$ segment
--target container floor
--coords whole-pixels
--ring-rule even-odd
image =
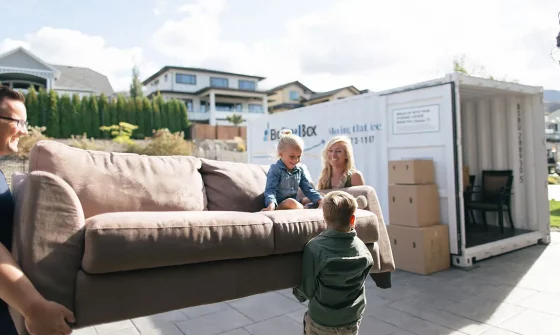
[[[479,223],[475,225],[471,223],[467,224],[466,229],[466,244],[467,248],[498,241],[504,239],[532,232],[533,231],[518,228],[514,229],[505,225],[503,234],[498,226],[488,225],[486,228],[483,223],[479,221]]]

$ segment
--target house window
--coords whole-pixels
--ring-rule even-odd
[[[263,113],[263,106],[259,104],[249,104],[249,113]]]
[[[256,90],[256,85],[254,81],[240,80],[239,81],[239,89],[250,90]]]
[[[295,91],[291,91],[290,90],[289,95],[290,100],[295,101],[299,101],[299,92]]]
[[[176,74],[176,83],[183,84],[196,85],[196,77],[195,75],[179,74],[180,73]]]
[[[193,103],[192,99],[185,99],[183,100],[184,102],[188,112],[193,112]]]
[[[216,111],[225,112],[242,112],[242,104],[240,103],[216,103],[215,107],[216,109]]]
[[[211,81],[210,83],[212,87],[223,87],[227,88],[228,86],[228,79],[226,78],[211,77]]]
[[[169,81],[168,80],[168,76],[166,73],[164,77],[165,82]]]

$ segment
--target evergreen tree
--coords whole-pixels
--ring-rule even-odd
[[[90,107],[90,98],[87,96],[83,96],[81,102],[81,110],[80,135],[86,133],[88,137],[92,135],[88,132],[90,131],[90,126],[92,122]]]
[[[184,102],[180,101],[179,102],[179,116],[180,130],[184,132],[185,137],[190,137],[188,136],[189,132],[189,128],[188,113],[187,108]]]
[[[109,103],[109,111],[110,119],[109,126],[114,125],[118,125],[119,121],[118,117],[117,104],[117,99],[114,98],[113,97]]]
[[[146,97],[145,97],[141,100],[143,100],[143,112],[144,124],[144,128],[143,133],[144,131],[145,136],[152,136],[152,130],[154,129],[153,110],[152,104],[150,100]]]
[[[116,108],[117,122],[113,123],[113,125],[117,125],[121,122],[126,122],[128,121],[127,114],[127,103],[125,99],[122,95],[118,95],[116,104]]]
[[[69,138],[71,137],[74,125],[73,120],[74,122],[74,111],[73,107],[72,102],[69,95],[64,94],[60,99],[58,106],[59,107],[60,127],[60,134],[61,138]]]
[[[143,138],[147,136],[149,136],[152,134],[146,134],[144,131],[146,130],[144,124],[144,103],[142,98],[140,97],[139,97],[134,98],[134,99],[136,115],[136,125],[138,126],[138,130],[135,134],[137,139],[138,138]]]
[[[59,116],[57,104],[58,96],[54,90],[50,90],[48,94],[48,98],[47,121],[47,128],[46,130],[47,136],[55,138],[60,138],[60,131]]]
[[[162,128],[162,122],[161,117],[160,106],[158,102],[154,99],[153,101],[152,99],[153,113],[153,130],[157,130],[156,131]]]
[[[47,112],[49,105],[49,100],[47,91],[42,87],[40,87],[38,92],[39,112],[39,121],[37,125],[37,126],[42,127],[47,125]]]
[[[82,119],[82,115],[81,102],[80,98],[78,94],[73,94],[72,99],[72,126],[70,134],[73,135],[81,135],[82,133],[82,124],[81,126]]]
[[[133,78],[132,81],[130,88],[130,97],[134,99],[134,98],[139,97],[143,97],[142,86],[142,84],[139,78],[139,71],[137,67],[135,66],[132,71]]]
[[[25,103],[27,111],[28,117],[28,123],[32,126],[38,126],[40,121],[40,112],[39,99],[36,91],[33,85],[29,87],[28,93],[26,97],[26,101]]]
[[[98,105],[98,101],[97,97],[93,96],[92,96],[89,101],[89,110],[90,120],[88,130],[89,137],[98,138],[100,138],[100,119]]]
[[[164,128],[170,128],[169,123],[169,106],[168,104],[164,102],[163,104],[157,104],[160,106],[161,120],[161,127]],[[162,99],[161,99],[162,101],[164,100]]]
[[[127,117],[126,122],[127,122],[133,125],[136,125],[136,112],[135,99],[133,98],[129,98],[127,99],[126,100],[126,113]]]
[[[110,125],[108,121],[110,120],[109,118],[108,101],[107,97],[103,92],[98,99],[99,119],[99,124],[102,126],[106,126]]]

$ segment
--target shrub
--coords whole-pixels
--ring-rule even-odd
[[[97,144],[93,138],[89,139],[88,140],[87,135],[85,132],[83,135],[79,136],[72,135],[71,137],[73,141],[70,145],[70,146],[86,150],[103,150],[103,147]]]
[[[124,122],[120,122],[118,125],[104,126],[98,128],[102,131],[109,132],[113,138],[113,141],[120,144],[130,146],[134,145],[134,141],[131,138],[134,130],[138,129],[138,126]]]
[[[31,150],[35,145],[38,141],[50,139],[47,136],[43,135],[43,132],[46,131],[46,127],[29,126],[28,131],[28,135],[21,137],[18,144],[18,151],[16,154],[17,157],[24,158],[28,158]]]
[[[549,185],[553,185],[560,184],[560,176],[556,174],[552,174],[548,176],[548,183]]]
[[[139,150],[142,154],[149,155],[160,156],[183,155],[190,155],[193,151],[193,144],[184,140],[184,132],[178,132],[172,133],[166,128],[154,131],[154,134],[149,143],[144,149]],[[131,148],[131,150],[138,150],[138,148]]]

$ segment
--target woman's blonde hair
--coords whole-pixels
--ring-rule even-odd
[[[323,190],[332,187],[331,182],[332,171],[332,167],[328,161],[328,152],[331,146],[337,143],[341,143],[343,145],[343,149],[346,155],[346,162],[345,169],[346,173],[353,172],[355,171],[355,165],[353,153],[353,148],[351,142],[349,138],[345,136],[335,136],[328,141],[323,150],[322,155],[322,164],[323,168],[319,179],[318,186],[318,190]]]
[[[289,129],[284,129],[280,131],[280,133],[279,138],[277,146],[277,150],[278,154],[288,146],[293,146],[297,148],[303,152],[304,150],[304,143],[301,137],[297,135],[292,133],[293,132]]]

